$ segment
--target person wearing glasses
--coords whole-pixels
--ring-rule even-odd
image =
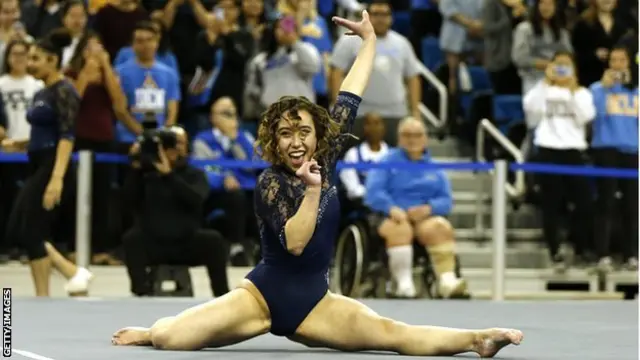
[[[395,297],[410,298],[417,296],[413,280],[413,238],[426,248],[437,277],[437,287],[438,295],[445,298],[466,296],[466,282],[457,276],[454,229],[446,217],[451,211],[453,203],[450,181],[442,170],[428,169],[420,171],[401,169],[372,169],[366,179],[365,205],[379,216],[377,229],[380,236],[384,239],[387,251],[390,272],[395,283]],[[399,146],[388,153],[380,162],[430,163],[432,160],[427,148],[427,132],[425,124],[421,121],[408,116],[400,122],[398,129]]]

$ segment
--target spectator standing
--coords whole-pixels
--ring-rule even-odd
[[[484,43],[484,65],[490,75],[493,89],[496,94],[520,94],[522,90],[521,80],[511,58],[511,52],[513,44],[513,30],[518,23],[520,23],[527,14],[527,9],[525,4],[520,0],[486,0],[483,7],[482,16]]]
[[[319,72],[315,76],[313,80],[313,84],[316,95],[316,103],[321,106],[328,108],[329,104],[327,75],[329,71],[329,67],[330,57],[333,45],[331,37],[326,21],[318,15],[316,8],[316,2],[313,0],[296,0],[294,1],[284,0],[280,2],[280,12],[295,17],[296,19],[302,40],[313,45],[320,54],[322,61],[322,65]]]
[[[256,184],[257,172],[252,169],[233,169],[226,171],[216,167],[207,167],[207,175],[212,191],[205,204],[205,215],[216,209],[224,210],[224,227],[223,232],[232,244],[241,246],[247,256],[247,260],[254,261],[249,256],[257,245],[247,240],[248,234],[256,234],[253,206],[253,190]],[[212,105],[210,119],[214,128],[200,132],[195,138],[193,145],[193,155],[196,159],[251,161],[253,157],[255,139],[250,133],[241,129],[237,110],[231,98],[225,97],[219,99]]]
[[[622,21],[615,13],[616,7],[616,0],[596,0],[590,4],[588,8],[581,16],[577,22],[572,32],[572,44],[575,52],[578,69],[578,78],[581,84],[588,87],[593,83],[601,79],[603,73],[608,64],[609,54],[612,47],[617,44],[629,29],[626,22]]]
[[[216,15],[211,17],[209,26],[199,35],[197,44],[198,52],[198,64],[204,72],[208,73],[215,77],[212,86],[210,95],[205,104],[206,111],[210,110],[213,103],[218,99],[229,96],[242,114],[242,104],[246,75],[245,71],[248,63],[254,53],[255,42],[252,34],[239,25],[240,10],[234,0],[221,0],[215,9]]]
[[[588,147],[586,135],[587,126],[596,115],[592,96],[588,89],[581,87],[577,81],[573,59],[569,53],[559,52],[552,60],[545,73],[545,78],[525,94],[523,102],[528,121],[535,121],[534,145],[538,148],[538,157],[540,162],[562,165],[586,165],[586,151]],[[574,240],[574,249],[578,259],[587,257],[589,251],[593,251],[593,210],[592,192],[588,178],[580,176],[545,174],[539,176],[542,196],[542,211],[543,235],[547,243],[551,257],[556,270],[563,271],[568,265],[566,257],[559,253],[559,236],[560,220],[566,208],[566,201],[572,202],[575,208],[571,216],[570,238]]]
[[[175,71],[176,76],[180,76],[177,60],[171,48],[170,40],[166,31],[165,30],[165,26],[163,21],[157,18],[153,18],[151,23],[155,28],[160,37],[158,48],[156,55],[156,60],[161,63],[162,63]],[[114,66],[117,67],[131,60],[135,60],[135,53],[132,46],[126,46],[119,50],[114,61]]]
[[[25,24],[28,34],[37,39],[42,38],[51,32],[52,30],[57,29],[63,26],[61,12],[64,5],[64,1],[56,0],[35,0],[32,2],[27,1],[23,4],[21,14],[22,22]]]
[[[27,56],[30,45],[22,40],[13,40],[7,45],[2,66],[2,74],[0,78],[0,90],[3,107],[0,111],[0,118],[4,120],[0,126],[0,139],[5,140],[1,150],[5,152],[25,152],[24,144],[28,143],[31,127],[27,119],[27,110],[31,105],[34,95],[44,87],[44,83],[27,73]],[[0,250],[9,250],[18,245],[19,239],[9,238],[6,228],[10,213],[20,188],[19,184],[24,182],[28,173],[26,164],[20,163],[0,163],[0,185],[2,194],[0,204]]]
[[[66,68],[75,52],[79,42],[85,34],[87,23],[87,15],[84,3],[80,0],[69,0],[63,4],[63,8],[61,12],[63,25],[66,30],[72,35],[72,42],[70,46],[66,47],[63,51],[62,67]]]
[[[250,61],[248,69],[248,78],[245,90],[243,103],[245,115],[244,120],[257,121],[268,105],[274,103],[283,96],[304,96],[315,102],[316,96],[313,86],[313,78],[322,65],[320,55],[314,46],[301,40],[295,18],[285,16],[276,20],[266,32],[266,50],[261,52]]]
[[[361,136],[363,132],[363,115],[371,112],[379,114],[384,118],[387,126],[395,129],[400,120],[411,113],[416,119],[422,118],[418,106],[422,99],[422,91],[417,59],[409,42],[405,37],[391,29],[392,19],[392,9],[387,0],[375,0],[369,6],[369,16],[377,36],[375,61],[369,84],[363,95],[357,118],[354,125],[353,133],[357,136]],[[335,99],[338,93],[339,85],[355,59],[362,39],[352,36],[343,36],[336,43],[331,60],[332,72],[330,84],[331,90],[330,98]],[[393,147],[396,143],[396,132],[388,132],[384,140]]]
[[[136,25],[133,35],[133,49],[136,57],[135,61],[129,61],[115,68],[120,80],[122,89],[127,99],[127,107],[129,111],[123,114],[119,114],[121,120],[116,125],[117,137],[121,151],[128,151],[137,136],[141,134],[143,129],[142,122],[146,115],[152,114],[152,119],[146,119],[154,122],[151,127],[171,126],[176,124],[181,97],[178,77],[172,69],[156,60],[160,34],[156,31],[156,27],[149,21],[145,21]]]
[[[147,11],[141,6],[137,0],[115,0],[110,2],[99,10],[94,19],[94,23],[93,27],[100,37],[103,44],[109,55],[109,59],[115,59],[119,50],[124,47],[130,44],[134,30],[138,22],[149,19]]]
[[[240,18],[240,25],[246,30],[252,33],[255,41],[254,51],[259,51],[262,43],[263,34],[266,24],[266,20],[264,4],[261,0],[242,0],[242,6]]]
[[[95,153],[108,153],[114,151],[115,129],[115,120],[114,113],[122,115],[127,113],[126,101],[118,80],[107,53],[96,34],[88,31],[79,41],[65,74],[72,80],[77,91],[81,98],[76,124],[76,139],[75,146],[76,150],[89,150]],[[118,244],[113,241],[114,237],[109,226],[109,214],[111,193],[112,171],[112,164],[96,161],[92,167],[92,241],[93,263],[102,264],[114,264],[118,263],[109,254]]]
[[[19,39],[27,41],[33,41],[33,38],[27,34],[24,24],[20,22],[21,12],[19,2],[16,0],[0,0],[0,63],[4,63],[4,59],[5,49],[8,43],[12,40]]]
[[[471,62],[475,59],[481,60],[483,32],[482,13],[483,0],[440,0],[439,4],[439,8],[443,18],[440,39],[440,47],[445,52],[447,65],[449,73],[448,80],[448,87],[451,94],[457,94],[458,76],[459,66],[461,62]]]
[[[596,118],[593,124],[592,154],[596,165],[602,167],[638,169],[638,90],[637,75],[632,74],[630,56],[624,47],[613,47],[609,54],[609,68],[604,71],[601,81],[595,83],[591,86],[596,112]],[[597,217],[595,233],[597,252],[600,259],[598,268],[604,273],[612,270],[612,261],[611,257],[613,248],[621,250],[625,267],[629,270],[636,271],[638,266],[638,246],[637,242],[638,226],[638,180],[603,177],[597,179],[598,194],[597,199]],[[622,232],[617,236],[612,235],[616,217],[622,217]],[[616,199],[616,191],[622,191],[622,202]],[[621,205],[618,212],[618,208],[617,203]]]
[[[545,73],[555,54],[561,51],[566,52],[573,52],[569,32],[563,28],[558,14],[555,0],[536,0],[528,21],[520,23],[514,31],[514,36],[512,52],[512,57],[522,80],[522,95],[526,94],[541,80],[545,78]]]

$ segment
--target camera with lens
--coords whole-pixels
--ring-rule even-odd
[[[160,158],[159,149],[174,149],[177,145],[177,134],[169,128],[157,128],[157,123],[154,115],[145,114],[145,119],[143,119],[143,126],[144,130],[142,134],[138,139],[139,147],[139,151],[132,160],[139,161],[142,169],[145,170],[150,170],[154,169],[154,163],[160,162]],[[152,116],[154,117],[153,126],[151,121],[149,121]]]

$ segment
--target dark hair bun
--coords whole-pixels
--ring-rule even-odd
[[[52,31],[47,37],[49,41],[52,45],[58,49],[63,49],[68,46],[72,44],[72,37],[70,33],[65,28],[61,28]]]

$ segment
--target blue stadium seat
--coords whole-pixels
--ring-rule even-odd
[[[498,95],[493,97],[493,114],[494,120],[498,125],[501,131],[505,133],[509,127],[516,123],[524,121],[525,117],[522,102],[522,96],[518,95]]]
[[[214,209],[212,212],[207,215],[206,220],[207,221],[212,221],[221,217],[225,215],[225,214],[224,210],[220,209]]]
[[[393,11],[393,22],[392,29],[397,32],[405,36],[409,36],[411,31],[410,18],[410,11]]]
[[[464,93],[461,92],[459,96],[459,104],[462,111],[466,117],[473,101],[474,97],[479,94],[492,93],[493,90],[491,81],[488,73],[484,67],[478,66],[467,66],[469,75],[470,76],[472,88],[470,92]]]
[[[422,60],[425,66],[432,71],[436,70],[444,61],[444,55],[439,45],[439,39],[436,37],[426,37],[422,39],[421,48]]]

